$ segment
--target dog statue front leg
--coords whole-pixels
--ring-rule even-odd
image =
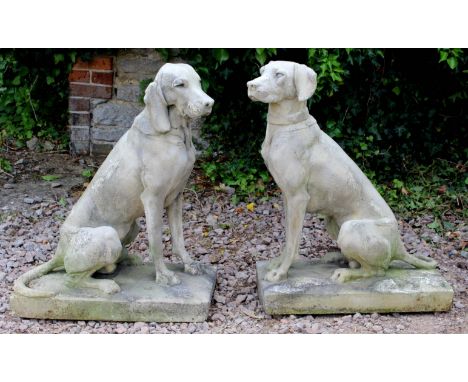
[[[171,233],[173,254],[174,254],[180,257],[184,264],[184,271],[193,275],[201,274],[203,270],[199,263],[194,261],[186,250],[184,241],[183,232],[182,212],[183,200],[182,192],[175,199],[173,203],[168,206],[168,217]]]
[[[287,206],[285,218],[286,232],[286,242],[284,250],[281,256],[281,261],[277,266],[270,267],[269,271],[265,276],[265,280],[272,282],[275,282],[286,278],[290,267],[297,254],[300,242],[304,218],[309,197],[306,192],[299,192],[295,194],[285,194],[284,196],[287,201]]]
[[[141,195],[141,199],[143,203],[145,212],[150,254],[153,258],[156,272],[155,282],[162,285],[172,285],[179,284],[180,281],[173,271],[169,270],[164,263],[163,258],[162,229],[163,221],[162,222],[163,210],[163,198],[159,197],[148,189],[146,189]]]

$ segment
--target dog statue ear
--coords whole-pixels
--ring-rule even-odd
[[[298,101],[305,101],[311,97],[315,91],[317,86],[317,75],[312,69],[305,65],[301,64],[294,64],[294,82],[296,89]]]
[[[160,84],[160,79],[157,75],[154,82],[150,83],[145,92],[144,101],[149,114],[149,124],[142,124],[139,128],[146,134],[154,134],[155,130],[158,133],[167,133],[171,128],[169,117],[168,106],[162,91]]]

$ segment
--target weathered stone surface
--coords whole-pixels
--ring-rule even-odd
[[[388,312],[413,312],[446,311],[451,308],[454,291],[437,270],[409,269],[406,264],[394,261],[384,277],[372,277],[344,283],[339,283],[331,280],[332,273],[340,266],[333,264],[324,264],[317,260],[306,260],[302,259],[295,262],[289,270],[287,279],[279,282],[270,282],[263,280],[266,273],[267,261],[257,262],[257,281],[259,297],[266,313],[271,315],[282,314],[318,314]]]
[[[164,63],[161,58],[158,52],[153,49],[147,49],[143,50],[133,50],[127,53],[121,52],[117,55],[116,64],[116,71],[117,71],[119,80],[133,79],[138,81],[149,78],[155,78],[153,77]]]
[[[93,126],[100,125],[104,125],[117,126],[126,128],[130,128],[136,116],[143,110],[143,106],[138,106],[134,104],[116,101],[109,101],[109,102],[98,104],[93,111],[93,118],[92,120]]]
[[[89,146],[90,152],[90,154],[94,156],[99,155],[106,155],[111,151],[114,146],[115,145],[111,142],[103,141],[94,141],[96,142],[91,142]]]
[[[26,144],[29,150],[33,151],[34,150],[37,148],[39,141],[37,137],[32,137],[31,139],[26,142]]]
[[[77,154],[88,154],[90,149],[90,145],[89,141],[90,137],[90,130],[89,126],[71,126],[70,130],[71,132],[71,138],[70,147],[71,151]]]
[[[116,99],[126,101],[137,103],[138,103],[140,95],[140,88],[139,84],[122,84],[117,87],[116,92]]]
[[[94,289],[84,288],[69,288],[64,285],[67,275],[63,272],[53,272],[33,281],[30,286],[34,289],[58,292],[55,296],[46,298],[28,297],[13,293],[10,303],[11,308],[16,315],[29,318],[85,320],[168,322],[200,322],[206,320],[216,281],[216,269],[209,265],[204,265],[205,274],[197,276],[184,273],[182,264],[167,264],[168,268],[176,272],[181,281],[180,285],[168,286],[163,286],[156,284],[154,267],[150,265],[136,266],[122,266],[119,273],[113,278],[121,287],[121,291],[112,295],[107,295]]]
[[[121,137],[128,129],[124,127],[116,126],[101,126],[97,125],[91,129],[91,136],[93,141],[99,141],[117,142]]]
[[[89,126],[72,126],[71,129],[71,140],[74,141],[84,141],[89,142],[90,134],[90,130]]]

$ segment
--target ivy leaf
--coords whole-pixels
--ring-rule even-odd
[[[427,225],[428,228],[435,229],[435,230],[439,228],[440,226],[440,224],[436,221],[433,222]]]
[[[214,55],[217,61],[221,64],[229,59],[229,52],[225,49],[214,49]]]
[[[264,65],[265,62],[267,57],[266,58],[265,49],[263,48],[257,48],[256,51],[256,55],[255,55],[258,62],[262,65]]]
[[[447,60],[448,56],[448,52],[446,51],[440,51],[440,58],[439,63]]]
[[[13,79],[12,84],[16,86],[19,85],[20,85],[21,81],[21,77],[19,76],[17,76]]]
[[[56,65],[61,62],[64,61],[64,55],[62,54],[54,54],[54,62]]]
[[[50,76],[47,76],[46,79],[47,84],[49,85],[53,83],[54,82],[54,78]]]
[[[392,92],[398,96],[400,93],[401,92],[399,87],[397,86],[393,88],[392,91]]]
[[[452,70],[456,68],[458,66],[458,62],[456,58],[455,57],[451,57],[447,59],[447,63]]]

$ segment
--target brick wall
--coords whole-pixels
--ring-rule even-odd
[[[143,109],[143,105],[140,100],[142,91],[141,86],[142,81],[152,80],[164,62],[158,52],[153,49],[120,49],[114,53],[114,57],[104,56],[95,57],[89,62],[78,59],[69,76],[70,89],[69,108],[70,115],[69,122],[69,127],[71,138],[71,151],[78,154],[104,155],[108,153],[121,136],[131,127],[134,119]]]
[[[113,61],[113,57],[97,57],[88,62],[78,59],[69,75],[70,92],[69,101],[69,124],[71,136],[71,148],[73,152],[80,154],[88,154],[90,150],[91,108],[94,100],[102,100],[111,99],[113,94],[113,84],[114,78]]]

